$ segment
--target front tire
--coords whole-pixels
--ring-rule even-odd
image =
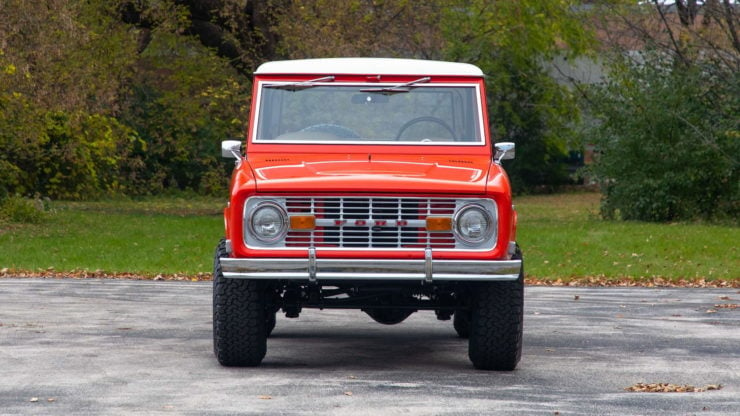
[[[214,352],[220,364],[224,366],[256,366],[261,363],[266,353],[267,324],[266,307],[266,300],[267,294],[260,282],[252,280],[236,279],[225,279],[221,270],[220,257],[226,257],[225,241],[221,240],[216,250],[214,262],[213,289],[213,322]]]
[[[511,371],[515,369],[521,357],[523,328],[523,294],[524,290],[523,267],[517,280],[509,282],[488,282],[480,284],[477,288],[473,303],[469,342],[469,357],[475,367],[484,370]],[[521,253],[518,248],[513,259],[522,259]]]

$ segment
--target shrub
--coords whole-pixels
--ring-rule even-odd
[[[74,113],[63,111],[42,111],[26,101],[6,98],[5,106],[1,106],[3,118],[0,122],[0,196],[18,194],[37,194],[60,199],[84,199],[126,191],[121,179],[121,169],[134,163],[128,158],[138,138],[135,133],[112,117],[94,114]],[[128,170],[136,170],[135,166]]]
[[[74,114],[70,115],[64,112],[48,112],[45,116],[46,125],[43,154],[39,157],[41,165],[36,168],[41,171],[37,179],[36,191],[53,198],[66,199],[85,199],[102,195],[107,195],[119,192],[122,186],[119,175],[119,169],[138,139],[135,133],[114,118],[100,115]]]
[[[740,172],[738,159],[740,150],[740,74],[714,66],[679,66],[667,61],[659,54],[646,54],[644,63],[625,65],[622,70],[613,72],[609,83],[596,89],[594,107],[599,123],[588,132],[596,145],[597,157],[592,172],[601,182],[603,194],[601,211],[605,217],[648,221],[666,221],[728,218],[737,220],[740,209]]]
[[[37,224],[42,222],[46,217],[46,206],[45,202],[39,199],[35,200],[28,199],[17,196],[11,196],[0,200],[0,222],[7,221],[13,223],[26,223]]]

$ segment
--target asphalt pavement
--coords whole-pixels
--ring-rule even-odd
[[[419,312],[397,326],[379,325],[359,311],[327,311],[305,310],[298,320],[279,316],[263,365],[258,368],[223,368],[217,362],[212,353],[211,282],[191,282],[104,280],[2,279],[0,283],[0,415],[245,414],[287,415],[306,414],[339,415],[472,415],[476,414],[591,415],[740,415],[740,310],[731,306],[740,303],[739,289],[568,288],[528,287],[525,293],[524,353],[518,369],[511,373],[475,371],[467,357],[467,341],[457,338],[450,321],[438,322],[432,312]],[[688,393],[635,393],[624,389],[637,383],[667,383],[700,387],[720,384],[722,389]]]

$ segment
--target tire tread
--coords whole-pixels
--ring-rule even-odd
[[[263,289],[258,281],[239,279],[227,279],[223,276],[219,258],[226,256],[225,241],[221,240],[217,248],[214,261],[213,312],[213,322],[214,352],[220,364],[226,366],[256,366],[261,363],[266,353],[266,340],[267,336]]]
[[[475,367],[484,370],[511,371],[515,369],[521,357],[523,330],[523,288],[523,269],[518,279],[511,282],[489,282],[481,284],[477,289],[477,293],[474,299],[469,342],[469,357]],[[521,253],[517,248],[517,253],[514,258],[521,258]]]

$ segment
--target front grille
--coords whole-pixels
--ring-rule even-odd
[[[292,230],[286,235],[285,246],[297,248],[316,247],[388,249],[389,248],[402,248],[417,249],[421,248],[444,249],[455,249],[455,239],[451,231],[437,232],[426,231],[426,218],[431,216],[452,217],[455,211],[456,203],[455,199],[429,198],[345,197],[286,197],[286,208],[289,215],[313,215],[316,219],[316,228],[310,231],[298,231]]]

